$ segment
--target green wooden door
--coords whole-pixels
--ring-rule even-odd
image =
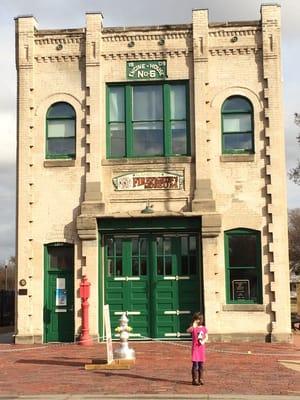
[[[153,292],[154,312],[154,337],[161,338],[179,338],[190,337],[185,331],[189,325],[193,313],[200,310],[201,299],[200,296],[200,275],[198,251],[198,236],[181,234],[157,236],[154,248],[155,257],[153,259],[153,273],[154,288]]]
[[[44,342],[74,342],[74,253],[73,246],[55,244],[47,247],[45,253],[45,284],[44,323]]]
[[[142,236],[128,237],[105,236],[104,238],[105,248],[105,301],[110,307],[110,314],[113,337],[118,337],[114,330],[119,324],[119,319],[122,313],[126,312],[130,320],[130,325],[135,327],[131,337],[141,338],[150,336],[149,311],[149,304],[148,251],[148,239]]]
[[[179,233],[170,234],[140,233],[142,234],[120,236],[114,235],[104,235],[105,298],[105,303],[110,305],[110,309],[112,330],[118,326],[118,321],[122,312],[127,312],[133,330],[132,336],[138,338],[180,338],[189,337],[186,331],[194,312],[201,310],[200,285],[201,287],[199,255],[199,235]]]

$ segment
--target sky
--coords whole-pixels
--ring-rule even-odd
[[[15,175],[16,143],[16,82],[14,42],[15,38],[14,25],[14,18],[21,15],[34,15],[38,22],[39,29],[71,28],[85,27],[85,12],[101,11],[104,17],[104,26],[122,26],[191,23],[193,8],[208,8],[210,22],[242,20],[260,20],[260,3],[275,3],[270,1],[250,0],[97,0],[0,0],[0,88],[0,133],[2,146],[0,148],[0,263],[15,253]],[[300,56],[300,0],[283,0],[275,2],[282,6],[282,59],[283,65],[286,155],[287,171],[295,165],[300,157],[300,145],[297,144],[296,137],[300,130],[294,123],[294,112],[300,113],[300,76],[299,72]],[[300,208],[300,187],[288,180],[288,208]]]

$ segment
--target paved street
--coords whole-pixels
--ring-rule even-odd
[[[299,364],[294,362],[300,362],[300,336],[297,335],[295,344],[213,343],[207,345],[207,356],[205,386],[197,387],[191,385],[190,368],[190,343],[132,342],[137,358],[135,366],[129,370],[101,371],[86,371],[84,367],[92,358],[105,358],[105,344],[96,344],[90,347],[84,347],[73,344],[23,345],[0,344],[1,363],[0,368],[0,398],[18,398],[13,396],[45,394],[40,399],[47,400],[46,395],[62,395],[51,397],[53,399],[95,399],[105,395],[121,395],[121,398],[145,398],[146,393],[148,399],[158,395],[178,395],[179,397],[166,397],[180,399],[189,398],[214,399],[224,398],[216,395],[227,395],[226,399],[240,399],[236,395],[249,395],[248,399],[255,399],[254,395],[265,395],[267,400],[271,395],[284,395],[280,398],[300,398],[300,383]],[[278,360],[285,360],[285,366],[292,360],[291,367],[297,366],[293,369],[283,366]]]

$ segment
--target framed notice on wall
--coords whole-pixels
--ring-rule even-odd
[[[243,280],[232,280],[232,286],[233,300],[250,300],[250,281],[246,279],[241,279]]]
[[[67,306],[67,292],[65,286],[65,278],[57,278],[56,281],[56,306]]]

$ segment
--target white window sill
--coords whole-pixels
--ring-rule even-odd
[[[251,162],[255,161],[255,155],[253,154],[224,154],[220,156],[220,161],[223,162]]]
[[[264,304],[223,304],[222,309],[224,311],[236,311],[241,312],[245,311],[258,312],[265,312],[266,307],[265,306]]]
[[[75,166],[75,160],[73,159],[50,159],[44,161],[44,167],[71,167]]]
[[[152,157],[146,158],[148,157],[134,158],[129,158],[107,159],[103,159],[101,163],[104,166],[125,165],[129,165],[152,164],[170,164],[185,163],[189,163],[193,162],[193,158],[190,156],[173,156],[171,157]]]

